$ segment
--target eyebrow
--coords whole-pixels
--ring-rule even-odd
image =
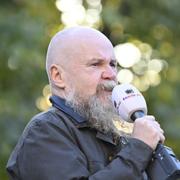
[[[90,59],[88,63],[88,64],[94,62],[104,62],[106,60],[99,58],[92,58],[94,59]],[[111,58],[110,63],[117,63],[117,60],[116,59],[112,59]]]

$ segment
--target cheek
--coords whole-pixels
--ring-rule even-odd
[[[94,95],[96,93],[97,85],[99,84],[100,80],[100,76],[92,74],[91,75],[85,76],[80,76],[79,79],[78,78],[76,85],[77,83],[77,87],[80,91],[81,92],[84,94],[90,95]]]
[[[81,87],[82,89],[86,94],[93,95],[96,93],[97,86],[99,83],[99,79],[95,78],[91,77],[93,78],[84,79],[86,80],[79,82],[81,83]]]
[[[98,85],[101,79],[101,71],[93,68],[80,68],[75,67],[71,72],[68,77],[69,81],[68,83],[71,83],[72,87],[74,87],[76,91],[80,93],[82,95],[94,95],[96,92],[97,85]]]

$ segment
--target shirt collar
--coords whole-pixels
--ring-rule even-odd
[[[74,108],[72,108],[66,104],[66,103],[65,99],[64,99],[58,96],[54,95],[50,97],[50,102],[52,103],[52,107],[53,106],[67,114],[79,124],[81,124],[87,122],[87,120],[79,114],[72,109]]]

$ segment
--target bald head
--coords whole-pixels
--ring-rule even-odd
[[[74,27],[66,29],[55,34],[50,43],[48,48],[46,60],[46,69],[49,77],[49,74],[50,68],[52,64],[58,64],[64,67],[64,66],[68,66],[71,60],[75,58],[75,56],[83,52],[81,51],[83,47],[83,46],[88,45],[89,41],[91,40],[99,41],[97,40],[103,39],[104,41],[108,41],[110,44],[110,42],[105,35],[100,32],[99,31],[92,28],[80,26],[76,26],[78,27]]]
[[[59,94],[60,96],[59,92],[64,90],[66,86],[73,76],[71,71],[75,69],[75,66],[79,65],[79,67],[83,67],[86,60],[95,58],[108,59],[105,57],[109,57],[112,51],[113,47],[111,43],[107,37],[103,34],[97,30],[88,27],[76,26],[78,27],[69,28],[59,32],[53,37],[48,47],[46,63],[46,68],[50,83],[52,92],[56,92],[52,94]],[[79,79],[75,79],[76,82]],[[77,76],[77,74],[74,75]]]

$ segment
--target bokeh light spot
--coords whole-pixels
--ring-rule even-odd
[[[134,44],[130,43],[123,43],[125,44],[121,44],[114,47],[115,55],[119,64],[123,67],[127,68],[131,67],[141,59],[141,53],[140,51]]]
[[[148,70],[150,71],[154,71],[158,73],[163,69],[163,65],[161,61],[162,60],[156,59],[152,59],[152,60],[148,62]]]
[[[123,69],[119,71],[117,75],[117,78],[118,82],[123,83],[131,83],[133,79],[133,74],[130,70],[126,69]]]

